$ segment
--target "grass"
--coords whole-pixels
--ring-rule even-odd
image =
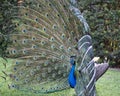
[[[119,92],[120,88],[120,70],[113,69],[109,69],[107,72],[107,73],[104,74],[102,78],[100,78],[96,84],[97,84],[96,89],[97,87],[97,92],[98,96],[120,96],[120,90]]]
[[[110,69],[102,76],[103,77],[99,79],[96,84],[97,94],[97,96],[120,96],[120,71],[111,69]],[[29,92],[30,93],[16,90],[13,90],[8,88],[8,83],[10,82],[5,82],[3,78],[0,78],[0,96],[75,96],[75,94],[74,89],[70,89],[62,91],[49,94],[44,94],[46,95],[41,94],[37,94]],[[4,67],[2,63],[6,62],[2,59],[0,59],[0,77],[2,73],[1,74],[1,70],[4,70]],[[12,62],[10,59],[9,62],[6,64],[11,64]]]

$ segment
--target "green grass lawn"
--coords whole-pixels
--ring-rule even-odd
[[[120,88],[120,71],[111,69],[109,69],[104,75],[104,76],[97,81],[96,86],[97,92],[97,96],[120,96],[120,90],[119,92]],[[37,94],[29,92],[28,94],[28,92],[24,92],[16,90],[12,90],[8,88],[8,83],[10,82],[6,82],[2,79],[4,78],[0,78],[0,96],[75,96],[75,94],[74,89],[70,89],[59,92],[57,92],[49,94],[44,94],[46,95],[41,94]],[[0,59],[0,77],[2,73],[1,74],[1,70],[4,70],[4,66],[1,64],[6,61],[3,61],[5,60]],[[11,60],[8,61],[10,62],[6,63],[10,65],[11,64]]]

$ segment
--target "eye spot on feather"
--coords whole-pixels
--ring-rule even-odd
[[[32,70],[30,72],[31,77],[32,76],[36,73]]]
[[[47,13],[46,12],[45,17],[47,17],[48,19],[49,14]]]
[[[18,70],[16,69],[18,68],[14,67],[14,71]]]
[[[61,55],[61,60],[65,59],[65,56],[63,55]]]
[[[35,41],[36,39],[36,37],[32,37],[32,41]]]
[[[23,74],[23,72],[19,72],[19,75],[22,76]]]
[[[72,19],[68,18],[68,22],[69,21]]]
[[[46,32],[46,27],[45,28],[44,26],[43,31]]]
[[[24,33],[27,33],[27,30],[25,29],[21,31]]]
[[[15,27],[17,27],[21,24],[17,23],[16,22]]]
[[[53,27],[53,29],[57,29],[57,25],[54,24]]]
[[[66,8],[66,5],[63,5],[64,8]]]
[[[27,54],[27,50],[24,49],[23,52],[23,54]]]
[[[36,45],[32,45],[32,49],[34,49],[38,47]]]
[[[18,77],[17,79],[16,77],[15,81],[19,81]]]
[[[17,52],[17,50],[13,49],[12,52],[12,54],[16,54]]]
[[[35,18],[35,21],[38,22],[38,18]]]
[[[68,38],[68,42],[71,42],[71,38]]]
[[[14,74],[13,76],[14,80],[16,77]]]
[[[65,34],[62,34],[61,39],[65,39]]]
[[[45,91],[48,92],[48,90]]]
[[[41,41],[41,45],[45,45],[46,42],[45,41]]]
[[[47,66],[49,63],[50,62],[46,61],[44,62],[44,66]]]
[[[33,60],[37,60],[38,57],[37,56],[33,56]]]
[[[28,79],[25,79],[24,82],[25,83],[27,84],[29,81]]]
[[[11,88],[15,88],[15,84],[11,84],[10,86]]]
[[[38,3],[38,7],[41,7],[40,3],[39,5]]]
[[[15,64],[17,65],[21,62],[16,61]]]
[[[51,3],[48,4],[51,8],[52,4]]]
[[[17,43],[17,40],[13,40],[13,43]]]
[[[41,68],[41,66],[36,66],[36,70],[38,70],[38,72]]]
[[[38,82],[42,80],[41,79],[40,77],[37,77],[37,80]]]
[[[60,49],[63,50],[64,48],[63,44],[62,46],[61,44]]]
[[[55,49],[55,45],[53,43],[51,46],[51,49]]]
[[[26,66],[30,66],[31,64],[32,63],[28,60],[26,63]]]
[[[46,55],[46,53],[44,52],[40,55],[43,57],[47,56]]]
[[[53,38],[52,36],[50,39],[51,42],[54,42],[55,40],[54,36]]]
[[[60,17],[60,14],[57,14],[57,17]]]
[[[25,40],[24,38],[22,41],[22,44],[26,44],[27,42],[26,38]]]
[[[66,31],[67,27],[65,24],[63,27]]]
[[[28,16],[28,13],[25,13],[25,16]]]
[[[71,31],[71,34],[74,35],[74,31]]]
[[[69,47],[68,50],[68,52],[71,52],[71,47]]]

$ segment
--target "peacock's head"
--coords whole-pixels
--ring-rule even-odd
[[[75,65],[76,64],[75,60],[76,56],[71,56],[70,59],[70,63],[71,65]]]

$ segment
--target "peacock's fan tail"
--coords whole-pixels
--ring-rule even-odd
[[[81,95],[88,96],[94,96],[95,94],[95,72],[96,72],[95,70],[93,58],[94,57],[91,38],[89,35],[84,35],[78,42],[78,46],[79,54],[80,54],[77,61],[78,61],[77,67],[77,71],[78,69],[80,74],[76,74],[78,75],[77,79],[77,83],[75,87],[75,90],[78,95],[79,96],[83,96]]]
[[[71,67],[69,63],[70,56],[76,55],[77,58],[78,56],[81,61],[83,56],[78,53],[78,41],[83,35],[82,30],[83,25],[73,14],[69,9],[70,3],[68,0],[23,0],[23,2],[17,6],[13,5],[11,5],[12,7],[10,13],[11,11],[12,17],[11,15],[12,22],[7,26],[11,26],[14,27],[13,30],[9,29],[10,31],[8,35],[4,35],[9,39],[10,43],[7,45],[6,56],[6,57],[12,59],[13,61],[12,65],[10,69],[10,70],[5,72],[6,76],[9,77],[12,82],[9,86],[11,88],[16,88],[20,90],[30,90],[36,92],[45,93],[52,92],[69,88],[69,85],[67,80],[69,72],[69,71]],[[86,47],[87,49],[87,45],[85,45]]]

